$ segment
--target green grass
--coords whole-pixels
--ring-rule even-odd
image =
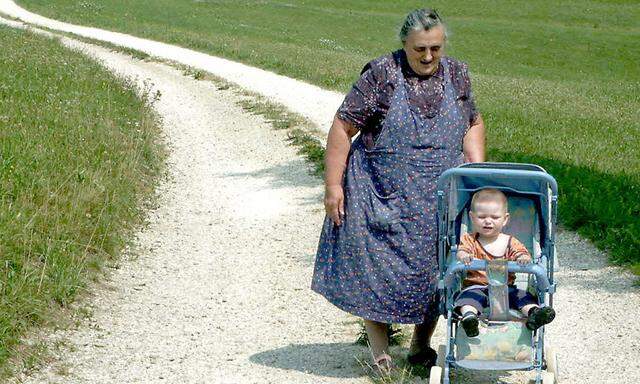
[[[448,23],[451,34],[448,49],[449,54],[470,63],[476,99],[488,127],[489,160],[502,161],[534,161],[549,170],[558,180],[561,192],[560,215],[562,223],[586,236],[608,251],[615,263],[640,265],[640,219],[640,111],[640,72],[636,69],[640,56],[640,6],[634,1],[567,1],[558,6],[545,1],[431,1]],[[107,0],[101,1],[47,0],[21,0],[21,4],[31,10],[61,20],[125,32],[227,57],[332,89],[346,92],[367,60],[399,47],[396,36],[401,20],[408,11],[425,4],[421,1],[382,1],[360,0],[346,2],[329,0],[287,1],[241,1]]]
[[[0,367],[8,374],[7,358],[17,356],[14,367],[21,370],[29,367],[42,356],[40,344],[30,350],[18,340],[34,325],[59,325],[60,315],[100,272],[103,267],[114,264],[135,227],[141,224],[141,210],[153,195],[154,182],[161,175],[164,156],[163,144],[158,142],[159,130],[149,103],[142,102],[128,83],[117,79],[97,64],[81,55],[63,48],[54,40],[0,26],[0,45],[5,54],[0,55],[0,234]]]

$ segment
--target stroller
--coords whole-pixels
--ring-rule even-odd
[[[429,384],[450,383],[450,368],[464,368],[474,370],[535,370],[535,384],[549,384],[558,383],[558,364],[555,350],[545,345],[544,326],[532,332],[525,326],[523,316],[517,311],[509,310],[507,288],[508,272],[516,272],[516,285],[534,294],[540,306],[552,306],[556,285],[554,281],[555,245],[555,234],[557,214],[557,184],[553,177],[538,165],[509,163],[470,163],[445,171],[439,179],[437,188],[439,233],[438,237],[439,277],[438,289],[441,299],[440,310],[447,322],[446,344],[438,347],[438,364],[430,369]],[[532,263],[526,265],[500,260],[474,260],[468,266],[457,260],[456,253],[461,234],[468,232],[469,224],[468,211],[473,193],[484,188],[494,188],[502,191],[508,198],[510,221],[504,231],[519,239],[528,249],[532,256]],[[480,333],[477,337],[469,338],[461,327],[459,314],[454,312],[455,297],[460,292],[465,273],[469,270],[483,270],[487,272],[489,283],[489,309],[480,315]]]

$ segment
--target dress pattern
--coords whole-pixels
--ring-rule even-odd
[[[389,323],[420,323],[438,317],[436,286],[437,282],[437,233],[435,188],[437,179],[442,172],[463,162],[462,141],[470,123],[458,103],[450,78],[448,59],[443,58],[440,63],[444,72],[443,97],[437,114],[432,118],[425,118],[409,104],[402,66],[397,65],[394,92],[379,133],[368,143],[361,134],[352,144],[344,179],[345,217],[341,226],[335,226],[329,216],[325,219],[316,256],[312,288],[342,310],[366,319]]]

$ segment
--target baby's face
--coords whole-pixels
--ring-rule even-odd
[[[492,238],[497,237],[502,231],[503,227],[507,224],[509,216],[503,204],[498,201],[485,201],[476,203],[474,208],[470,213],[473,231],[478,233],[480,237]]]

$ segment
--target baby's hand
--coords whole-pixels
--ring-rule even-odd
[[[526,254],[522,254],[516,258],[516,260],[519,264],[524,265],[525,265],[531,262],[531,259],[530,255]]]
[[[470,265],[472,258],[473,257],[469,254],[463,251],[459,251],[457,255],[458,260],[463,262],[466,265]]]

